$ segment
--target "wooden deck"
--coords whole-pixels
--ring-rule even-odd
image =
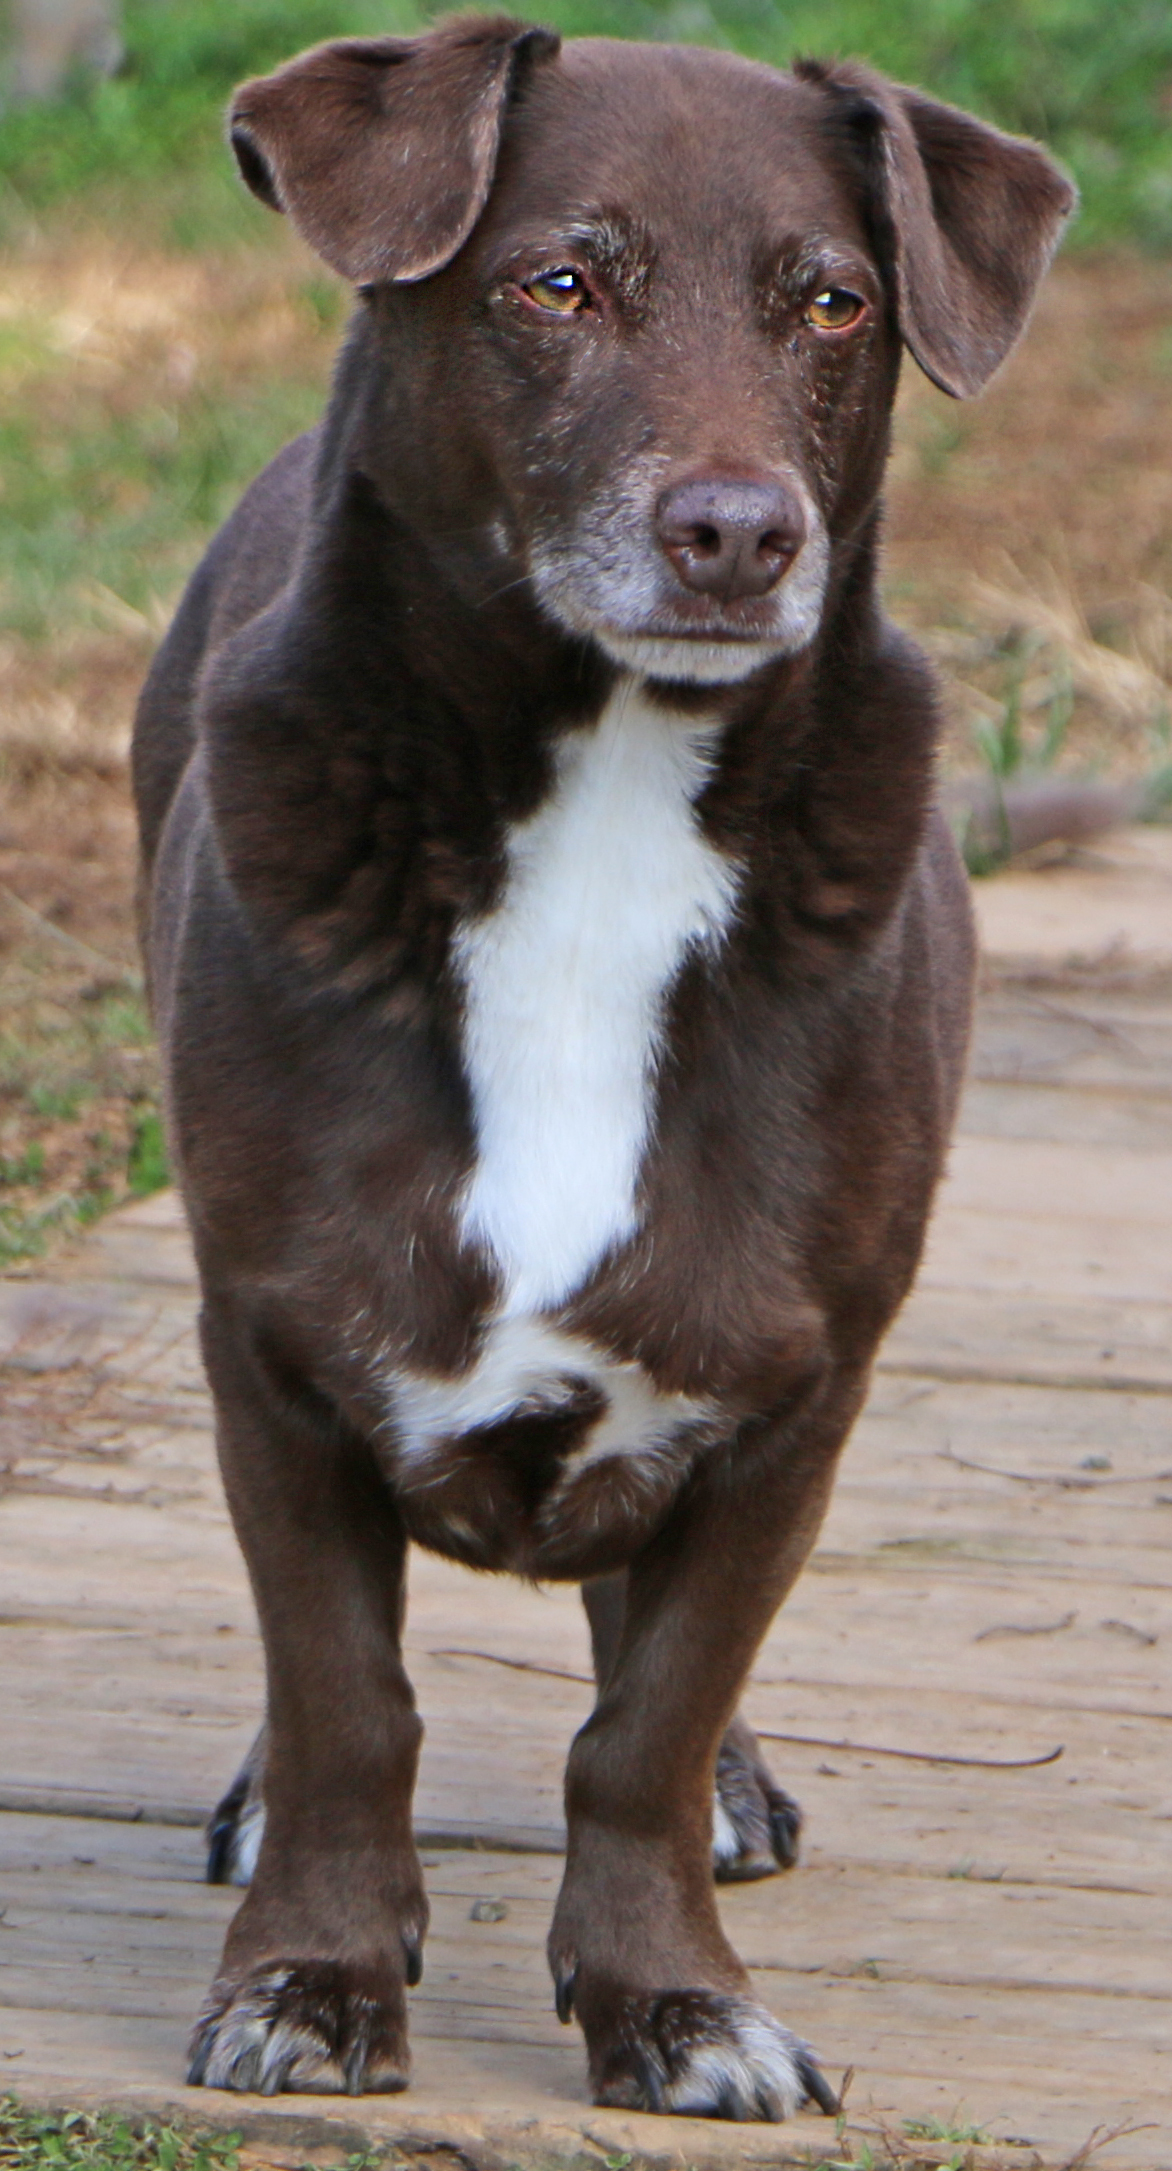
[[[907,2127],[980,2128],[998,2162],[1066,2164],[1098,2128],[1132,2127],[1093,2161],[1147,2171],[1172,2162],[1172,836],[1141,832],[1071,868],[984,884],[980,902],[990,960],[963,1123],[919,1289],[885,1351],[817,1554],[760,1656],[747,1706],[808,1816],[804,1862],[791,1877],[727,1892],[721,1907],[767,2003],[816,2045],[832,2077],[853,2064],[847,2137],[929,2162],[957,2155]],[[781,2130],[632,2117],[588,2106],[580,2038],[555,2022],[542,1942],[560,1871],[560,1765],[588,1703],[586,1634],[573,1592],[537,1593],[414,1557],[408,1648],[428,1732],[417,1807],[434,1913],[423,1988],[413,1994],[415,2085],[401,2098],[261,2105],[182,2088],[183,2044],[235,1897],[202,1885],[199,1822],[249,1740],[260,1707],[260,1656],[246,1584],[220,1497],[195,1344],[191,1260],[173,1199],[166,1194],[111,1219],[47,1267],[0,1281],[0,2082],[32,2099],[174,2105],[301,2147],[362,2132],[499,2166],[638,2153],[683,2165],[810,2161],[838,2153],[832,2125],[808,2116]]]

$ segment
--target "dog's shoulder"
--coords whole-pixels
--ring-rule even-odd
[[[255,480],[213,540],[187,586],[167,634],[154,659],[138,702],[131,762],[145,867],[150,867],[165,818],[194,745],[196,695],[207,659],[228,637],[269,604],[285,584],[307,520],[321,436],[320,428],[305,433],[283,448]]]

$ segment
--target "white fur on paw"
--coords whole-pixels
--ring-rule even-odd
[[[746,2000],[727,2000],[725,2016],[728,2031],[715,2040],[697,2042],[684,2059],[682,2070],[664,2089],[665,2106],[675,2112],[710,2114],[717,2111],[737,2120],[788,2118],[798,2109],[806,2093],[799,2066],[803,2045],[764,2009]]]
[[[239,1816],[228,1851],[229,1883],[244,1887],[250,1884],[255,1873],[265,1827],[265,1808],[260,1798],[247,1801]]]
[[[718,1792],[714,1790],[712,1851],[714,1869],[719,1871],[738,1861],[742,1851],[742,1842],[735,1825]]]
[[[779,2123],[811,2099],[824,2114],[835,2115],[840,2100],[817,2066],[812,2051],[754,1999],[703,1988],[667,1990],[651,1995],[627,1995],[613,2005],[605,1996],[589,1995],[578,2008],[587,2035],[594,2100],[605,2107]]]
[[[747,1744],[727,1737],[718,1756],[713,1811],[712,1861],[715,1878],[720,1882],[752,1880],[792,1867],[797,1858],[801,1814],[797,1804],[774,1782],[766,1767],[752,1751],[752,1736]]]
[[[324,2076],[332,2062],[321,2041],[312,2030],[279,2015],[278,2001],[291,1982],[291,1969],[279,1967],[266,1971],[240,1992],[217,2018],[214,2002],[197,2026],[190,2079],[208,2086],[273,2094],[284,2088],[307,2091],[316,2086],[335,2089],[346,2084],[335,2067],[331,2080]]]
[[[209,1883],[248,1886],[254,1875],[266,1825],[262,1789],[264,1736],[263,1732],[225,1795],[214,1810],[205,1831],[208,1845],[207,1872]]]
[[[260,1970],[235,1989],[213,1986],[192,2038],[188,2083],[271,2095],[282,2091],[328,2093],[399,2089],[406,2084],[406,2059],[388,2038],[388,2013],[378,1999],[346,1979],[345,1972],[332,1963],[280,1963]]]

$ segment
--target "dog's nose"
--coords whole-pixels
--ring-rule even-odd
[[[687,480],[664,491],[658,502],[655,521],[659,542],[684,587],[726,602],[767,594],[784,574],[805,542],[807,521],[795,490],[774,479],[756,481],[718,477]]]

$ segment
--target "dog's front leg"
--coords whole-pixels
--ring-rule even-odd
[[[752,1881],[795,1866],[803,1816],[798,1804],[773,1778],[752,1728],[739,1712],[728,1723],[718,1754],[713,1805],[712,1869],[718,1882]],[[606,1686],[621,1644],[628,1575],[624,1570],[584,1581],[581,1590],[590,1628],[595,1679],[600,1691]],[[213,1820],[212,1860],[224,1857],[226,1869],[210,1881],[233,1881],[239,1831],[247,1812],[252,1766],[259,1744],[254,1744],[249,1758]]]
[[[421,1730],[399,1652],[406,1543],[400,1520],[365,1447],[331,1407],[226,1306],[207,1306],[203,1322],[205,1358],[216,1402],[221,1465],[233,1518],[252,1578],[266,1650],[269,1724],[264,1784],[265,1830],[253,1881],[227,1936],[222,1964],[193,2033],[191,2082],[265,2092],[394,2090],[408,2080],[405,1986],[419,1978],[427,1908],[411,1826],[411,1803]]]
[[[596,2101],[630,2108],[770,2119],[784,2118],[809,2097],[833,2111],[835,2099],[805,2046],[752,1997],[745,1968],[724,1936],[717,1911],[711,1871],[713,1782],[718,1749],[761,1637],[810,1549],[826,1507],[836,1454],[862,1397],[857,1378],[820,1402],[818,1413],[712,1458],[657,1540],[631,1565],[620,1648],[594,1711],[574,1742],[567,1770],[568,1865],[548,1944],[560,2015],[576,2013],[584,2029]]]

